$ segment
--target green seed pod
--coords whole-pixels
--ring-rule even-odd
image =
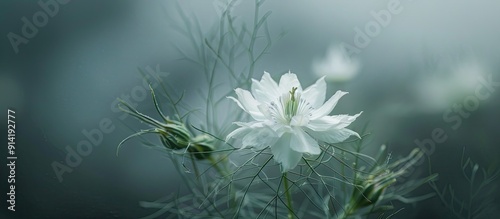
[[[122,100],[120,100],[120,109],[126,113],[147,124],[152,127],[151,129],[143,130],[129,136],[120,142],[117,148],[117,154],[122,144],[133,137],[136,137],[141,135],[154,133],[158,135],[162,143],[167,149],[174,150],[183,150],[188,152],[198,159],[201,160],[210,158],[212,150],[214,152],[214,138],[205,134],[199,135],[193,138],[191,133],[181,121],[172,120],[164,115],[161,111],[153,89],[150,87],[156,110],[159,113],[163,120],[159,121],[136,110],[133,106]]]
[[[176,150],[178,149],[182,149],[186,148],[189,144],[190,140],[190,136],[186,129],[182,126],[166,126],[162,129],[158,129],[158,133],[160,133],[160,138],[165,147]]]
[[[354,190],[350,205],[355,209],[363,208],[368,206],[373,205],[378,201],[387,187],[396,182],[396,179],[391,177],[391,175],[383,175],[375,177],[371,176],[365,181],[358,181],[360,188]]]
[[[201,159],[206,159],[210,157],[212,152],[214,148],[213,144],[214,140],[211,136],[204,134],[203,135],[199,135],[192,139],[191,145],[190,146],[188,150],[190,152],[198,159],[203,160]]]

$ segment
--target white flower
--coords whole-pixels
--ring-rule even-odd
[[[361,67],[360,62],[356,59],[350,58],[343,47],[339,46],[332,46],[329,50],[325,58],[321,60],[314,60],[312,67],[314,72],[318,75],[326,75],[326,79],[330,81],[342,82],[347,81],[353,78],[359,71]]]
[[[353,116],[345,115],[328,116],[340,98],[348,92],[337,91],[330,99],[325,102],[326,90],[326,83],[323,76],[316,83],[303,90],[295,74],[289,72],[282,75],[278,85],[271,77],[269,73],[265,72],[260,81],[252,79],[251,91],[236,88],[237,98],[229,97],[241,108],[252,117],[254,121],[248,122],[235,122],[239,127],[227,136],[226,141],[233,137],[242,139],[242,147],[253,147],[260,150],[270,146],[275,161],[281,164],[283,172],[293,169],[301,159],[304,153],[314,155],[318,155],[321,151],[318,141],[333,143],[341,142],[353,135],[359,137],[358,133],[346,128],[350,124],[362,113]]]
[[[450,60],[441,61],[435,70],[428,70],[419,74],[414,83],[415,87],[414,88],[418,103],[418,108],[425,111],[436,112],[445,110],[454,103],[461,101],[467,96],[474,92],[480,80],[487,73],[487,69],[476,59],[470,59]]]

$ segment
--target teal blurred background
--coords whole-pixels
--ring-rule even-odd
[[[53,15],[21,44],[13,46],[11,32],[23,38],[23,16],[30,20],[43,9],[37,1],[1,1],[0,6],[0,32],[3,36],[0,41],[0,107],[6,114],[7,108],[15,109],[17,126],[16,213],[8,212],[3,206],[0,212],[8,218],[115,218],[137,218],[152,213],[138,205],[139,201],[154,200],[178,190],[180,180],[165,157],[136,143],[129,145],[119,157],[115,155],[116,145],[132,132],[127,125],[137,130],[144,127],[116,111],[115,98],[130,98],[144,113],[156,115],[137,68],[163,73],[162,78],[180,92],[186,91],[185,101],[194,107],[204,105],[196,93],[204,87],[204,76],[199,68],[179,59],[183,56],[176,48],[192,55],[191,45],[172,26],[184,24],[178,15],[177,3],[190,15],[199,20],[204,31],[219,20],[219,0],[165,1],[106,1],[79,1],[57,2],[57,12],[52,4]],[[269,18],[269,30],[276,35],[286,29],[287,35],[276,43],[255,68],[254,78],[258,78],[267,70],[277,80],[281,74],[290,70],[298,75],[304,86],[312,84],[324,70],[318,63],[333,62],[332,66],[346,71],[333,71],[328,95],[340,89],[350,92],[333,112],[353,114],[365,111],[352,128],[357,131],[369,122],[374,152],[382,144],[386,144],[394,157],[404,156],[418,145],[414,142],[432,138],[433,129],[441,128],[449,138],[442,143],[436,143],[434,152],[430,154],[431,170],[440,174],[438,186],[453,185],[458,196],[467,197],[469,189],[460,169],[462,152],[484,168],[497,167],[500,154],[498,129],[500,120],[500,86],[493,87],[488,98],[479,102],[479,107],[462,116],[453,110],[454,104],[464,104],[481,84],[479,77],[500,82],[500,25],[500,3],[491,1],[400,1],[397,14],[392,14],[386,25],[379,24],[379,30],[365,48],[359,48],[348,58],[333,48],[343,43],[356,47],[357,27],[363,31],[369,23],[377,21],[373,14],[388,9],[388,1],[355,2],[341,1],[269,1],[263,5],[263,10],[272,12]],[[58,177],[53,168],[54,162],[65,163],[68,145],[73,148],[87,137],[82,133],[98,129],[103,120],[112,122],[113,130],[103,134],[102,141],[70,172]],[[435,196],[415,206],[407,206],[395,218],[455,218]],[[253,7],[252,1],[239,1],[232,12],[243,21],[252,23]],[[499,192],[492,192],[481,196],[494,199],[491,215],[499,215]],[[429,174],[428,165],[423,163],[409,178]],[[6,194],[6,167],[0,173],[1,194]],[[6,164],[7,148],[1,150],[1,158]],[[6,124],[7,115],[0,117],[0,122]],[[426,185],[420,192],[431,192]],[[6,126],[1,126],[2,133],[7,133]]]

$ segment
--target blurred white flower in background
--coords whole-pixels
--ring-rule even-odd
[[[351,58],[347,52],[345,48],[340,45],[336,45],[330,47],[325,57],[319,60],[317,59],[313,61],[312,68],[314,73],[319,76],[326,75],[326,80],[334,82],[343,82],[351,80],[355,76],[357,75],[361,68],[361,64],[359,60],[355,58]]]
[[[346,128],[362,113],[353,116],[341,115],[328,116],[342,96],[348,92],[337,91],[330,99],[325,102],[326,90],[326,83],[323,77],[318,80],[314,84],[303,90],[297,76],[290,72],[282,75],[278,85],[272,78],[269,73],[265,72],[260,81],[252,79],[251,91],[236,88],[237,99],[230,96],[239,106],[255,120],[250,122],[235,122],[239,127],[226,137],[226,141],[233,137],[242,139],[242,148],[249,147],[260,149],[270,147],[275,161],[281,164],[283,173],[297,166],[304,153],[314,155],[322,153],[317,141],[332,143],[342,142],[352,135],[359,137],[358,133]]]
[[[455,61],[451,63],[441,63],[441,66],[431,74],[424,74],[417,80],[415,93],[419,104],[424,111],[441,111],[446,109],[456,102],[460,102],[468,95],[474,94],[474,92],[479,83],[479,79],[485,75],[486,71],[485,67],[476,58],[471,58],[463,60]]]

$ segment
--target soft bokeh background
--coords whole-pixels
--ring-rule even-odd
[[[113,109],[114,99],[130,94],[143,84],[137,68],[151,67],[170,74],[165,79],[178,91],[186,90],[186,100],[195,106],[199,104],[195,94],[203,85],[203,73],[189,63],[177,60],[182,56],[173,46],[188,50],[189,43],[172,29],[172,25],[181,22],[177,15],[176,1],[116,1],[87,0],[59,5],[59,9],[27,44],[19,44],[19,53],[15,53],[7,37],[9,31],[21,35],[23,17],[30,19],[41,9],[36,1],[1,1],[0,6],[1,53],[0,66],[0,105],[5,114],[7,108],[15,109],[17,118],[16,214],[8,213],[2,203],[2,218],[23,218],[38,217],[61,218],[94,217],[106,218],[115,217],[136,218],[151,213],[139,206],[138,201],[157,199],[178,190],[179,182],[168,160],[153,151],[132,143],[120,157],[114,156],[117,143],[132,132],[125,124],[136,124],[135,129],[144,128]],[[498,27],[500,3],[492,1],[401,1],[401,13],[392,15],[390,23],[352,58],[358,66],[356,73],[342,82],[329,84],[330,96],[337,88],[349,91],[335,112],[353,114],[364,110],[363,116],[353,126],[356,131],[369,121],[375,150],[384,142],[395,156],[403,156],[416,146],[414,140],[430,138],[434,128],[443,128],[449,140],[437,145],[431,157],[432,170],[440,174],[438,185],[452,184],[458,196],[467,197],[468,188],[460,170],[462,152],[483,167],[497,166],[500,155],[498,130],[500,101],[499,87],[470,114],[455,131],[451,123],[443,120],[443,115],[454,103],[462,103],[478,86],[477,76],[492,74],[492,80],[499,83],[500,31]],[[363,29],[367,23],[375,20],[369,12],[387,9],[388,0],[364,2],[350,1],[267,1],[262,8],[273,12],[269,19],[271,32],[286,30],[287,34],[255,68],[255,77],[260,77],[263,71],[271,72],[275,79],[288,70],[297,73],[304,84],[309,85],[317,79],[314,64],[326,59],[329,49],[342,42],[354,45],[356,27]],[[85,138],[81,131],[98,128],[101,121],[108,117],[116,128],[109,134],[104,134],[103,142],[70,173],[64,173],[62,183],[57,178],[51,165],[54,161],[64,162],[66,145],[72,147]],[[453,218],[436,197],[414,206],[407,206],[395,218]],[[204,29],[218,21],[217,0],[180,1],[181,7],[192,16],[196,16]],[[251,22],[253,10],[251,1],[241,1],[232,12],[244,21]],[[150,98],[136,97],[140,110],[154,114]],[[6,199],[6,169],[4,165],[0,178],[2,199]],[[429,173],[425,164],[412,174],[423,176]],[[495,206],[499,206],[499,193],[491,193]],[[6,163],[6,148],[1,150],[1,159]],[[2,140],[6,134],[6,126],[1,126]],[[431,191],[426,185],[421,192]],[[0,120],[6,123],[6,114]]]

